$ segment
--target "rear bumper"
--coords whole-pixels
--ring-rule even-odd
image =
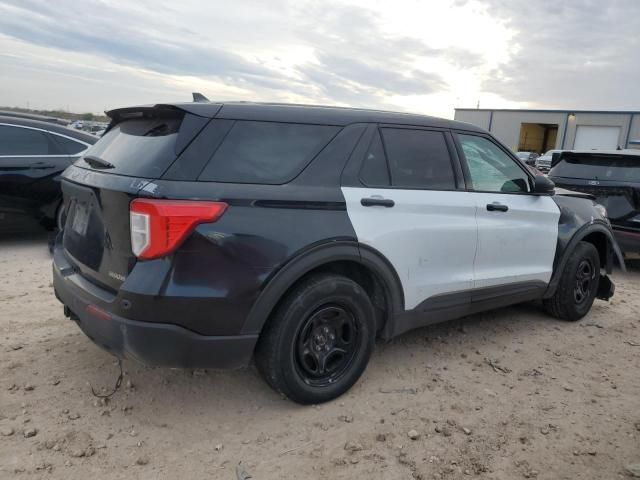
[[[150,366],[185,368],[238,368],[249,365],[258,336],[254,335],[220,336],[201,335],[178,325],[132,320],[110,313],[109,305],[116,299],[112,295],[87,281],[75,272],[64,256],[62,250],[59,246],[54,250],[53,271],[53,283],[56,296],[65,306],[65,314],[75,321],[83,332],[96,344],[107,351],[121,358],[132,358]]]

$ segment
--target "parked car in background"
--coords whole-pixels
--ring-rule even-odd
[[[588,150],[590,151],[566,151],[556,154],[549,176],[557,185],[573,191],[589,193],[594,196],[597,202],[605,207],[615,235],[622,250],[627,253],[640,253],[640,150],[622,150],[600,151]]]
[[[68,219],[54,246],[54,289],[66,312],[95,343],[118,356],[132,357],[152,366],[235,368],[254,362],[268,384],[291,399],[304,404],[328,401],[347,391],[363,373],[377,337],[388,339],[420,326],[533,299],[542,299],[550,315],[574,322],[588,313],[595,298],[609,299],[614,287],[607,275],[615,258],[623,263],[608,223],[587,194],[555,195],[552,181],[533,174],[488,132],[469,124],[416,115],[355,109],[294,105],[199,102],[125,108],[109,112],[112,122],[109,131],[63,175],[62,186]]]
[[[548,173],[550,169],[554,153],[559,153],[563,150],[550,150],[535,159],[535,167],[539,170],[544,173]]]
[[[25,225],[32,223],[34,218],[48,228],[60,226],[64,216],[59,178],[62,171],[75,161],[85,150],[98,140],[95,136],[81,132],[53,123],[29,119],[23,115],[19,117],[7,116],[0,116],[0,231],[21,229]]]
[[[0,117],[5,117],[22,118],[32,120],[36,120],[49,123],[52,123],[64,126],[70,126],[70,121],[65,119],[37,114],[29,112],[24,112],[9,110],[0,110]]]
[[[516,155],[523,163],[532,167],[535,167],[535,161],[536,159],[539,155],[535,152],[517,152]]]

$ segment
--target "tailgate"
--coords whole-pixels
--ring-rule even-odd
[[[63,237],[63,244],[66,257],[85,278],[100,286],[117,291],[137,261],[131,247],[129,211],[131,200],[136,197],[139,191],[153,179],[159,179],[210,120],[175,107],[157,105],[153,107],[136,107],[111,111],[112,122],[104,136],[94,145],[71,167],[64,172],[61,184],[67,215]]]
[[[64,174],[61,185],[68,214],[63,235],[63,245],[65,254],[72,265],[87,279],[110,290],[118,290],[121,285],[135,264],[136,258],[133,254],[131,248],[129,218],[129,203],[148,182],[148,180],[87,171],[76,167],[71,167]]]

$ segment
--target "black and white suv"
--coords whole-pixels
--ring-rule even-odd
[[[485,131],[467,124],[423,116],[364,110],[291,105],[198,102],[119,109],[109,112],[112,122],[99,142],[65,172],[62,186],[68,219],[54,250],[54,287],[67,313],[94,342],[119,356],[129,356],[154,366],[239,368],[253,360],[270,386],[300,404],[328,401],[349,389],[365,369],[377,336],[387,340],[413,328],[519,302],[542,299],[551,315],[573,321],[587,314],[595,298],[609,299],[614,289],[608,277],[614,258],[623,263],[604,213],[587,194],[554,193],[551,181],[529,172],[513,154]]]

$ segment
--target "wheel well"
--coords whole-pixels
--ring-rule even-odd
[[[307,272],[290,285],[270,314],[266,321],[268,322],[271,315],[279,306],[282,301],[289,293],[293,288],[310,275],[319,274],[335,274],[344,276],[359,284],[365,291],[373,304],[376,316],[376,330],[379,331],[383,328],[390,312],[390,303],[385,286],[381,279],[370,269],[356,261],[346,260],[339,260],[320,265]]]
[[[592,232],[580,240],[584,242],[591,243],[597,249],[599,256],[601,268],[605,268],[607,264],[608,240],[607,236],[601,232]]]

